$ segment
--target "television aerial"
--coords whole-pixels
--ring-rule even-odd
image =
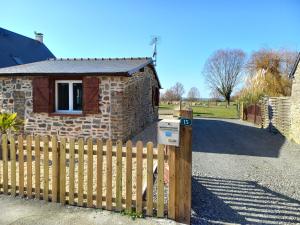
[[[153,62],[153,63],[155,67],[157,63],[157,47],[159,40],[160,42],[160,37],[158,36],[153,36],[151,40],[150,45],[153,46],[153,56],[152,54]]]

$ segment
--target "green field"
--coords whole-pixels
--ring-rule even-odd
[[[225,107],[226,103],[220,102],[222,103],[218,103],[218,105],[213,104],[208,107],[208,104],[202,103],[201,105],[193,106],[192,105],[193,113],[194,117],[199,117],[218,118],[222,118],[233,119],[238,118],[237,108],[235,104],[233,103],[227,108]],[[164,104],[160,104],[159,108],[163,115],[163,111],[173,110],[175,107],[178,108],[178,105]]]
[[[192,107],[194,117],[201,117],[218,118],[222,118],[233,119],[238,118],[238,115],[236,105],[232,105],[227,108],[224,106],[213,106],[209,107],[197,106]]]
[[[174,109],[175,105],[167,104],[160,104],[159,107],[159,109],[167,110],[171,110]]]

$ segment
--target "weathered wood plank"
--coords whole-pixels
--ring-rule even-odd
[[[126,210],[129,211],[131,210],[132,206],[132,143],[131,141],[127,141],[126,146]]]
[[[78,141],[79,148],[78,155],[78,190],[78,204],[79,206],[83,206],[83,201],[84,183],[84,142],[83,138],[80,138]]]
[[[43,139],[43,145],[44,163],[44,182],[43,199],[46,201],[48,201],[49,197],[49,150],[48,152],[49,146],[49,141],[48,136],[44,136]]]
[[[176,166],[175,168],[176,151],[176,147],[174,146],[168,146],[169,152],[169,157],[168,161],[169,167],[169,187],[168,206],[168,218],[173,219],[175,219],[175,193],[176,195],[175,190],[176,185],[175,182],[175,174]]]
[[[153,144],[152,142],[148,142],[147,145],[147,195],[146,193],[147,199],[146,208],[146,213],[148,216],[152,216],[153,214]]]
[[[137,156],[136,161],[136,171],[137,175],[136,176],[136,212],[138,213],[142,213],[142,208],[143,210],[142,203],[142,187],[143,175],[142,177],[143,171],[143,160],[142,156],[143,150],[143,143],[140,141],[138,141],[136,145]]]
[[[75,140],[74,138],[70,138],[69,157],[70,162],[69,171],[69,204],[72,205],[74,204],[74,199],[75,179]]]
[[[97,182],[96,205],[97,208],[102,208],[102,187],[103,181],[102,183],[103,163],[103,143],[101,140],[97,140]]]
[[[16,153],[15,142],[15,138],[12,136],[10,139],[10,149],[11,165],[11,193],[14,197],[16,194]]]
[[[117,151],[116,168],[116,211],[121,211],[122,209],[122,141],[118,141],[117,144]]]
[[[183,214],[183,222],[190,224],[191,210],[191,191],[192,163],[192,127],[183,127],[183,133],[184,151],[182,155],[183,156],[182,160],[183,168],[182,172],[184,173],[183,178],[184,182],[180,184],[183,189],[183,193],[184,199],[182,206]]]
[[[59,169],[60,167],[60,176],[59,174],[60,182],[60,187],[59,191],[60,195],[60,203],[65,204],[65,200],[66,184],[66,140],[65,138],[61,138],[60,143],[60,164]]]
[[[20,197],[23,197],[24,195],[24,157],[23,138],[20,134],[20,136],[18,136],[18,147],[19,159],[18,157],[19,163],[19,193]]]
[[[158,179],[157,186],[158,184],[157,192],[158,190],[157,203],[157,216],[160,217],[164,217],[164,145],[158,145]]]
[[[4,194],[8,194],[8,143],[7,136],[8,135],[4,134],[2,136],[2,149],[3,167],[3,192]]]
[[[176,176],[175,174],[176,182],[176,188],[175,211],[175,221],[183,223],[190,224],[191,208],[191,169],[192,153],[191,149],[192,139],[191,140],[192,127],[184,127],[183,125],[180,129],[181,138],[180,136],[180,150],[176,152]]]
[[[108,210],[112,210],[112,141],[110,140],[109,139],[106,143],[107,150],[106,159],[107,168],[106,181],[106,209]]]
[[[32,198],[32,147],[31,149],[32,143],[32,136],[28,135],[26,139],[26,143],[27,157],[26,156],[27,164],[27,196],[28,198]]]
[[[52,141],[52,197],[52,202],[57,202],[58,198],[57,194],[58,188],[58,159],[57,144],[57,140],[56,136],[52,136],[51,143]]]
[[[92,138],[89,138],[88,141],[88,163],[87,180],[87,205],[88,207],[92,207],[93,205],[93,142]]]
[[[35,151],[35,198],[40,199],[40,138],[38,135],[34,137],[35,143],[34,149]]]

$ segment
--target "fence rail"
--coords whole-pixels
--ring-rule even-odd
[[[90,138],[85,143],[83,139],[68,139],[62,138],[58,140],[54,135],[52,138],[36,136],[18,137],[13,137],[8,140],[7,135],[2,135],[2,149],[3,157],[0,161],[2,172],[0,168],[0,191],[9,195],[40,199],[48,201],[80,206],[100,208],[117,211],[128,210],[134,210],[138,213],[146,212],[149,217],[155,214],[159,217],[166,216],[168,208],[173,209],[174,205],[167,207],[164,200],[164,189],[168,188],[164,181],[164,162],[169,159],[164,150],[165,146],[159,144],[156,149],[150,141],[145,147],[140,140],[134,147],[129,140],[124,147],[120,140],[114,145],[109,139],[105,144],[100,140],[94,140]],[[156,167],[158,176],[157,181],[157,199],[154,199],[153,190],[153,172]],[[145,185],[148,191],[144,194]]]

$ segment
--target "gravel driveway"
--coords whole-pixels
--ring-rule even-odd
[[[195,119],[193,122],[193,166],[192,189],[192,224],[300,224],[300,146],[286,140],[279,134],[272,134],[249,124],[235,120],[201,119]]]

